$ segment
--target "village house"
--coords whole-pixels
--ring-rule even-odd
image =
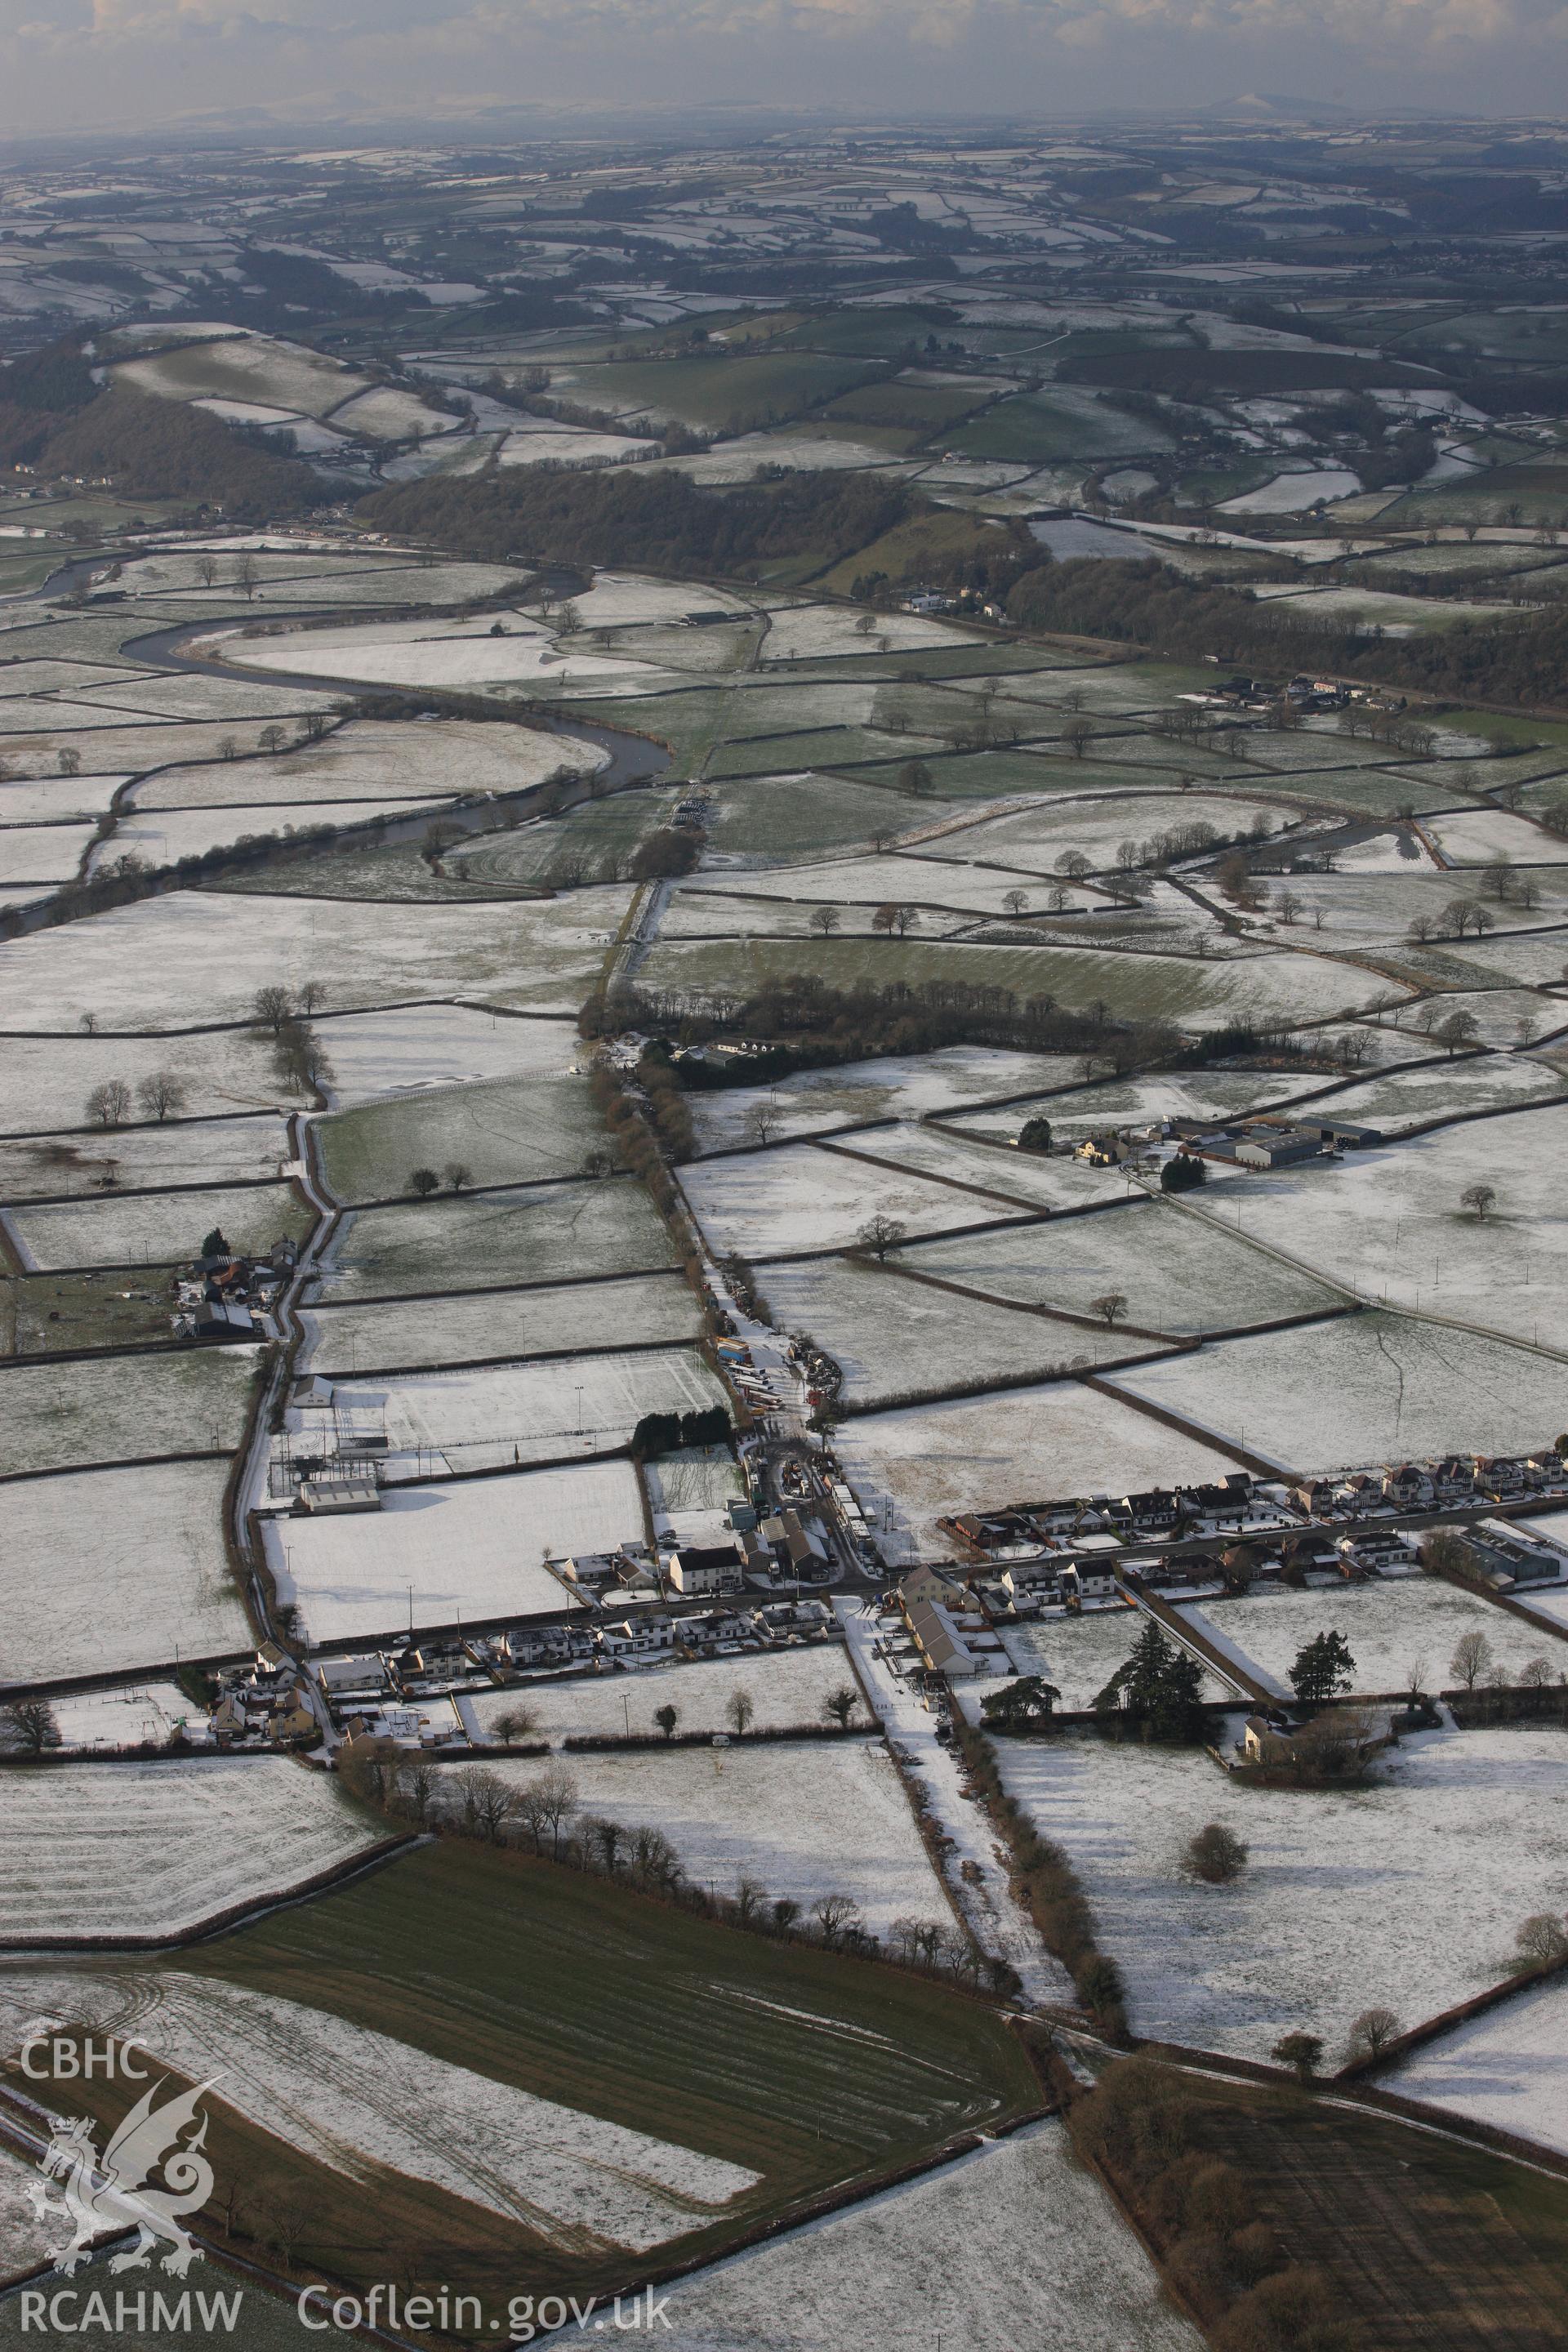
[[[668,1555],[668,1578],[674,1591],[685,1597],[709,1597],[742,1591],[747,1563],[740,1548],[734,1543],[705,1546],[682,1544]]]
[[[597,1630],[597,1645],[602,1655],[612,1662],[623,1663],[670,1652],[675,1648],[676,1627],[669,1618],[640,1615],[636,1619],[601,1626]]]

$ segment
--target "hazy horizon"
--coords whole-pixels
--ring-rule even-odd
[[[0,139],[174,130],[231,115],[263,128],[390,121],[442,131],[493,108],[658,112],[826,110],[828,117],[1031,120],[1130,110],[1171,114],[1228,105],[1249,92],[1269,93],[1279,114],[1332,108],[1354,118],[1405,109],[1468,117],[1550,120],[1564,68],[1563,16],[1526,0],[1335,0],[1310,7],[1288,0],[953,0],[946,6],[874,0],[393,0],[376,16],[332,0],[0,0]]]

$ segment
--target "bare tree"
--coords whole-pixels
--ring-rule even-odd
[[[258,746],[263,752],[273,753],[281,752],[287,740],[286,730],[278,722],[270,722],[260,730]]]
[[[247,603],[254,599],[260,578],[259,568],[255,554],[247,550],[239,558],[236,573],[237,583],[244,593]]]
[[[81,756],[74,748],[67,747],[58,751],[57,765],[60,775],[72,778],[80,772]]]
[[[586,1819],[582,1825],[583,1836],[591,1853],[596,1857],[606,1874],[613,1877],[618,1874],[620,1853],[626,1833],[622,1824],[607,1817],[596,1816]]]
[[[1568,1928],[1558,1915],[1541,1913],[1526,1917],[1516,1933],[1515,1943],[1523,1966],[1551,1967],[1568,1959]]]
[[[1462,1206],[1471,1212],[1479,1222],[1484,1222],[1488,1213],[1496,1206],[1497,1195],[1495,1189],[1488,1183],[1478,1181],[1465,1188],[1460,1196]]]
[[[20,1699],[0,1708],[0,1751],[40,1754],[61,1744],[61,1736],[52,1708],[47,1701],[39,1699]]]
[[[747,1139],[760,1148],[768,1147],[778,1131],[782,1116],[779,1106],[771,1100],[762,1100],[753,1105],[745,1116],[744,1128]]]
[[[324,1002],[326,992],[322,983],[311,978],[303,983],[297,992],[296,1003],[300,1014],[307,1018],[312,1017]]]
[[[1478,1682],[1490,1668],[1493,1663],[1493,1653],[1487,1634],[1479,1632],[1469,1632],[1460,1637],[1450,1661],[1450,1674],[1468,1691],[1473,1691]]]
[[[841,917],[838,908],[823,904],[814,908],[809,919],[809,929],[819,936],[826,939],[837,932],[840,926]]]
[[[121,1127],[129,1118],[132,1108],[131,1087],[122,1080],[114,1078],[103,1082],[92,1089],[87,1099],[86,1109],[89,1121],[107,1129]]]
[[[205,552],[197,558],[196,568],[198,578],[203,585],[209,588],[214,585],[217,575],[217,565],[215,556],[209,552]]]
[[[734,1902],[735,1915],[742,1926],[752,1927],[762,1915],[767,1904],[766,1889],[760,1880],[743,1873],[737,1883]]]
[[[472,1171],[468,1164],[460,1160],[454,1160],[444,1165],[443,1175],[447,1185],[453,1192],[461,1192],[469,1187],[473,1180]]]
[[[1352,2023],[1347,2041],[1347,2059],[1352,2064],[1368,2059],[1376,2060],[1401,2032],[1401,2023],[1395,2013],[1386,2007],[1373,2006],[1361,2012]]]
[[[184,1108],[187,1097],[184,1083],[176,1073],[163,1071],[153,1073],[140,1081],[137,1089],[138,1099],[144,1115],[160,1122],[172,1116],[178,1117]]]
[[[755,1715],[755,1704],[751,1693],[739,1685],[731,1694],[726,1705],[726,1717],[737,1738],[743,1738]]]
[[[902,1221],[878,1212],[858,1229],[856,1238],[858,1247],[875,1256],[879,1263],[884,1263],[889,1251],[904,1239],[908,1228]]]
[[[270,1030],[275,1036],[279,1033],[289,1017],[292,1008],[289,992],[286,987],[276,983],[264,986],[257,991],[253,1002],[255,1016],[258,1024]]]
[[[493,1728],[496,1735],[508,1745],[531,1738],[538,1727],[537,1711],[527,1704],[512,1703],[494,1718]]]
[[[1003,899],[1004,910],[1013,917],[1020,917],[1027,911],[1029,901],[1028,892],[1021,888],[1014,887],[1005,893]]]
[[[836,1948],[848,1932],[858,1924],[860,1914],[858,1903],[843,1895],[826,1894],[813,1905],[813,1916],[816,1920],[828,1948]]]
[[[463,1825],[468,1833],[491,1843],[500,1843],[511,1822],[522,1815],[520,1793],[497,1773],[474,1765],[454,1775],[452,1786],[459,1806]]]
[[[1129,1304],[1126,1295],[1119,1292],[1109,1292],[1101,1295],[1089,1302],[1089,1311],[1101,1318],[1109,1328],[1113,1328],[1117,1321],[1126,1317]]]
[[[231,762],[238,757],[240,746],[237,740],[233,734],[226,734],[218,740],[216,748],[220,759],[226,762]]]
[[[1092,722],[1085,717],[1076,717],[1069,719],[1064,728],[1062,739],[1073,757],[1081,759],[1085,754],[1094,733]]]
[[[1080,880],[1092,871],[1089,858],[1080,851],[1069,849],[1060,854],[1055,862],[1055,868],[1058,873],[1072,880]]]
[[[829,1719],[837,1722],[842,1729],[847,1729],[852,1717],[861,1702],[859,1690],[849,1684],[843,1684],[829,1693],[823,1702],[823,1713]]]
[[[579,1805],[575,1785],[564,1769],[554,1766],[516,1792],[516,1816],[529,1831],[535,1851],[542,1853],[548,1836],[552,1858],[558,1858],[563,1837]]]

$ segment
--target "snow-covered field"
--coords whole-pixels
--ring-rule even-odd
[[[1557,1729],[1507,1728],[1426,1733],[1403,1745],[1374,1787],[1358,1793],[1247,1788],[1232,1783],[1205,1755],[1069,1737],[1051,1743],[996,1742],[1005,1784],[1077,1866],[1102,1941],[1125,1973],[1135,2032],[1259,2059],[1289,2030],[1317,2032],[1337,2060],[1352,2019],[1369,2005],[1385,2005],[1410,2026],[1510,1973],[1514,1930],[1527,1914],[1568,1906],[1568,1744]],[[1221,1889],[1188,1882],[1178,1865],[1186,1840],[1214,1820],[1233,1827],[1251,1849],[1242,1877]]]
[[[1485,1108],[1502,1108],[1563,1091],[1563,1075],[1544,1062],[1513,1053],[1499,1052],[1409,1070],[1390,1069],[1310,1105],[1308,1111],[1320,1110],[1324,1118],[1370,1125],[1391,1134],[1428,1120],[1454,1118]]]
[[[1552,1649],[1550,1638],[1535,1639],[1527,1624],[1500,1609],[1435,1578],[1413,1576],[1353,1585],[1326,1586],[1310,1590],[1258,1589],[1243,1597],[1205,1599],[1201,1617],[1288,1695],[1289,1670],[1302,1646],[1325,1629],[1343,1634],[1355,1662],[1353,1691],[1390,1695],[1408,1688],[1413,1673],[1427,1692],[1452,1686],[1456,1678],[1450,1664],[1457,1643],[1466,1634],[1479,1633],[1489,1641],[1496,1663],[1510,1671]]]
[[[1097,2182],[1074,2161],[1059,2122],[1053,2120],[985,2146],[955,2164],[770,2242],[660,2293],[671,2352],[816,2352],[843,2339],[847,2314],[872,2315],[879,2352],[923,2352],[937,2339],[976,2352],[1016,2352],[1019,2346],[1048,2346],[1068,2352],[1200,2352],[1198,2333],[1164,2299],[1155,2268]]]
[[[958,1046],[921,1055],[871,1060],[796,1074],[767,1087],[738,1087],[691,1098],[700,1149],[710,1151],[746,1142],[748,1122],[760,1104],[773,1109],[781,1139],[820,1128],[879,1118],[915,1118],[935,1110],[973,1118],[966,1106],[995,1097],[1024,1095],[1073,1083],[1079,1068],[1074,1057],[1028,1055],[993,1048]]]
[[[578,1045],[573,1024],[499,1013],[463,1004],[428,1004],[329,1019],[316,1024],[333,1066],[330,1091],[334,1109],[344,1109],[384,1097],[447,1086],[563,1074],[574,1065]]]
[[[636,1474],[626,1461],[616,1461],[392,1491],[379,1511],[325,1518],[268,1520],[263,1524],[268,1557],[282,1600],[296,1601],[314,1643],[390,1634],[412,1622],[416,1629],[548,1613],[574,1606],[569,1590],[542,1566],[543,1559],[614,1550],[623,1540],[641,1541],[643,1526]]]
[[[1560,1346],[1568,1298],[1568,1211],[1557,1173],[1568,1147],[1568,1103],[1543,1107],[1446,1129],[1391,1146],[1352,1152],[1335,1168],[1312,1165],[1238,1179],[1226,1187],[1225,1207],[1247,1233],[1349,1285],[1365,1297],[1460,1318],[1512,1339]],[[1463,1206],[1463,1193],[1479,1183],[1496,1194],[1483,1221]]]
[[[615,1345],[630,1332],[646,1340],[673,1343],[700,1336],[701,1318],[693,1293],[679,1273],[521,1292],[496,1292],[379,1306],[324,1307],[302,1313],[305,1334],[300,1370],[369,1373],[384,1367],[453,1363]]]
[[[65,1748],[118,1748],[165,1742],[182,1723],[195,1732],[205,1727],[205,1717],[191,1698],[172,1681],[151,1680],[133,1684],[118,1683],[59,1696],[49,1703]]]
[[[578,774],[603,764],[605,756],[591,743],[510,721],[422,720],[418,724],[351,721],[316,743],[302,742],[289,751],[166,770],[134,790],[136,808],[189,808],[233,803],[378,801],[486,793],[514,793],[540,782],[561,769]],[[313,810],[299,821],[315,822]]]
[[[13,1361],[0,1368],[0,1459],[9,1474],[171,1454],[230,1449],[238,1444],[259,1351],[247,1346],[148,1356],[131,1370],[123,1360],[109,1357],[37,1364]]]
[[[904,613],[877,614],[873,631],[865,633],[856,624],[863,616],[842,605],[805,604],[773,609],[762,652],[767,664],[855,656],[864,658],[868,651],[933,651],[965,647],[978,642],[973,636],[942,623]]]
[[[882,1740],[876,1738],[815,1742],[574,1754],[569,1771],[584,1811],[634,1826],[656,1825],[670,1839],[690,1879],[729,1895],[746,1875],[760,1882],[771,1895],[791,1895],[806,1908],[829,1893],[847,1895],[858,1904],[864,1927],[882,1935],[901,1916],[946,1918],[950,1914],[921,1840],[897,1770]],[[495,1767],[519,1786],[538,1776],[540,1765],[503,1759]],[[726,1686],[761,1692],[746,1659],[734,1661]]]
[[[1118,1387],[1283,1466],[1306,1472],[1352,1467],[1381,1460],[1436,1458],[1451,1452],[1515,1453],[1543,1442],[1560,1428],[1568,1378],[1559,1361],[1475,1334],[1380,1313],[1357,1315],[1297,1330],[1224,1341],[1193,1355],[1110,1376]]]
[[[221,1503],[229,1465],[221,1460],[100,1471],[0,1483],[0,1682],[64,1678],[247,1652],[254,1640],[237,1590],[231,1578],[222,1537]]]
[[[952,1543],[935,1526],[937,1518],[972,1510],[1095,1493],[1124,1494],[1154,1486],[1218,1481],[1237,1465],[1227,1453],[1166,1427],[1070,1380],[959,1402],[928,1405],[848,1418],[835,1435],[840,1459],[884,1555],[890,1560],[951,1559]]]
[[[254,638],[219,631],[209,643],[216,655],[250,668],[374,685],[435,688],[495,684],[557,687],[586,680],[614,679],[630,688],[648,672],[636,660],[582,650],[557,651],[554,635],[533,622],[510,614],[500,635],[449,621],[374,623]]]
[[[725,1402],[725,1391],[693,1348],[585,1356],[535,1365],[505,1365],[388,1381],[351,1379],[334,1383],[331,1411],[293,1410],[296,1446],[320,1430],[331,1443],[332,1411],[348,1411],[356,1427],[381,1422],[388,1439],[387,1474],[393,1477],[478,1470],[605,1451],[626,1444],[645,1412],[703,1411]]]
[[[205,396],[255,402],[319,417],[355,393],[369,390],[368,380],[314,351],[267,336],[242,331],[208,344],[168,351],[122,363],[114,370],[115,380],[160,397],[186,400]]]
[[[578,1175],[588,1154],[606,1150],[605,1126],[584,1079],[573,1074],[570,1059],[572,1040],[565,1024],[537,1024],[547,1033],[534,1045],[540,1066],[524,1076],[412,1092],[389,1102],[373,1103],[324,1122],[318,1131],[327,1181],[344,1202],[385,1200],[410,1193],[410,1171],[424,1166],[440,1173],[452,1163],[467,1167],[467,1187],[528,1182]]]
[[[1379,2085],[1535,2142],[1568,2157],[1568,1979],[1562,1978],[1519,1994],[1413,2053],[1403,2064],[1378,2078]]]
[[[800,1144],[691,1165],[682,1170],[682,1182],[692,1210],[716,1255],[738,1252],[754,1259],[804,1250],[848,1247],[869,1219],[879,1214],[900,1221],[910,1234],[935,1233],[957,1225],[1019,1214],[1012,1205],[925,1181],[921,1176]]]
[[[624,1672],[607,1672],[465,1696],[460,1706],[484,1734],[492,1734],[497,1718],[524,1705],[538,1724],[537,1736],[558,1743],[569,1735],[655,1733],[654,1710],[668,1703],[679,1707],[680,1730],[728,1733],[727,1703],[739,1684],[754,1698],[758,1727],[823,1722],[826,1697],[856,1680],[841,1644],[832,1642],[742,1657],[650,1665]],[[858,1721],[867,1723],[863,1706]]]
[[[216,1115],[286,1102],[289,1097],[272,1072],[268,1044],[253,1029],[218,1034],[126,1038],[107,1034],[17,1036],[0,1032],[0,1114],[8,1131],[39,1133],[86,1127],[89,1097],[105,1080],[121,1079],[133,1089],[152,1074],[170,1070],[184,1087],[186,1118]],[[97,1169],[106,1156],[121,1158],[129,1171],[148,1165],[146,1155],[183,1150],[180,1139],[190,1130],[139,1124],[137,1129],[75,1135],[70,1145]],[[63,1192],[74,1189],[68,1167],[61,1162],[59,1181],[42,1189]],[[46,1033],[51,1025],[47,1017],[37,1024]],[[193,1140],[193,1155],[205,1149]],[[271,1172],[264,1165],[251,1173]]]
[[[1075,1086],[1072,1091],[1049,1099],[1016,1102],[1003,1108],[954,1113],[967,1129],[1012,1139],[1027,1118],[1036,1114],[1046,1116],[1055,1134],[1071,1141],[1105,1128],[1143,1127],[1165,1118],[1223,1120],[1282,1101],[1301,1090],[1286,1073],[1264,1070],[1255,1074],[1201,1071],[1106,1081],[1091,1087]],[[1074,1059],[1064,1068],[1061,1083],[1079,1079],[1080,1065]]]
[[[1141,1202],[1124,1212],[936,1243],[907,1255],[916,1270],[1003,1297],[1087,1314],[1094,1298],[1120,1292],[1127,1298],[1127,1319],[1148,1329],[1187,1335],[1326,1309],[1342,1303],[1337,1292],[1225,1232],[1160,1201],[1152,1210]]]
[[[304,811],[274,801],[257,806],[231,803],[184,809],[132,810],[118,821],[111,835],[93,849],[88,871],[96,876],[122,856],[135,856],[150,867],[163,868],[247,837],[279,837],[300,824],[338,827],[352,826],[378,816],[399,816],[408,814],[410,802],[402,798],[395,801],[311,802]],[[423,804],[433,813],[444,804],[438,798]]]
[[[438,1196],[426,1202],[352,1213],[340,1228],[322,1276],[321,1295],[331,1299],[479,1287],[515,1282],[561,1283],[595,1274],[638,1274],[670,1264],[673,1252],[668,1231],[646,1192],[633,1181],[541,1184],[479,1195]],[[484,1344],[470,1352],[488,1358],[506,1350]],[[439,1303],[430,1309],[437,1321],[445,1310]]]
[[[87,823],[11,825],[0,830],[0,885],[7,887],[65,883],[76,877],[82,857],[96,837],[94,824]]]
[[[295,990],[313,980],[324,992],[323,1011],[462,995],[574,1013],[630,901],[629,887],[606,885],[539,905],[329,903],[284,896],[178,891],[6,944],[5,1028],[70,1030],[87,1012],[107,1031],[250,1020],[258,989],[280,982]]]
[[[1002,916],[1005,895],[1017,884],[1007,873],[977,873],[973,866],[951,858],[874,855],[736,875],[731,887],[750,895],[844,906],[847,929],[868,929],[873,910],[885,903]],[[722,893],[725,877],[714,875],[704,886]]]
[[[1224,837],[1247,831],[1258,814],[1268,815],[1270,831],[1278,832],[1285,811],[1277,793],[1271,797],[1265,787],[1249,790],[1243,780],[1234,794],[1162,793],[1072,798],[1058,794],[1035,806],[978,824],[933,845],[945,855],[1028,869],[1048,878],[1029,898],[1037,912],[1043,908],[1056,860],[1066,852],[1079,851],[1097,868],[1110,866],[1122,842],[1146,843],[1158,835],[1205,823]],[[1007,886],[1006,876],[991,877],[998,891]],[[921,890],[921,898],[939,894]]]
[[[903,1254],[886,1268],[844,1257],[760,1265],[756,1276],[774,1323],[788,1333],[808,1333],[845,1370],[845,1398],[855,1403],[885,1402],[922,1391],[965,1388],[1016,1376],[1031,1375],[1037,1380],[1144,1352],[1148,1342],[972,1300],[909,1277],[901,1268],[952,1276],[951,1267],[926,1266],[924,1251]]]
[[[602,570],[595,572],[591,589],[572,601],[584,630],[684,622],[691,613],[724,611],[743,617],[751,609],[744,600],[704,583],[689,586],[636,574]]]
[[[129,1129],[89,1130],[68,1136],[41,1136],[30,1141],[0,1139],[0,1186],[5,1198],[19,1202],[30,1195],[50,1198],[86,1192],[110,1167],[121,1186],[158,1187],[197,1181],[243,1184],[276,1175],[289,1155],[287,1128],[281,1116],[267,1115],[160,1123],[148,1121]],[[12,1058],[0,1044],[0,1067]]]
[[[1044,1210],[1075,1209],[1129,1199],[1129,1184],[1119,1169],[1100,1169],[1071,1158],[1005,1150],[973,1142],[927,1126],[906,1123],[848,1140],[872,1158],[973,1190],[952,1194],[958,1211],[947,1223],[973,1222],[966,1200],[973,1196],[976,1213],[984,1213],[984,1194],[1002,1195],[999,1213],[1017,1213],[1033,1205]]]
[[[84,1266],[164,1265],[198,1256],[205,1235],[220,1226],[234,1251],[261,1254],[283,1238],[302,1239],[314,1220],[289,1185],[280,1183],[223,1189],[122,1194],[9,1211],[8,1221],[29,1270]]]
[[[366,2159],[520,2222],[566,2247],[595,2239],[645,2251],[693,2227],[693,2210],[716,2213],[759,2179],[752,2171],[539,2096],[310,2005],[226,1982],[218,1976],[170,1970],[104,1977],[30,1978],[33,1991],[106,2032],[124,2031],[128,2008],[150,2053],[195,2080],[219,2078],[222,2097],[289,2146],[352,2178],[361,2178]],[[0,1973],[0,1996],[16,2039],[27,2021],[15,2015],[15,1994]]]
[[[1428,828],[1447,858],[1456,866],[1481,866],[1500,857],[1523,866],[1549,865],[1568,860],[1568,843],[1521,814],[1511,814],[1493,806],[1452,812],[1428,820]]]
[[[354,1808],[331,1777],[280,1757],[236,1757],[147,1763],[81,1763],[9,1772],[0,1831],[0,1937],[46,1944],[54,1937],[174,1936],[238,1904],[285,1891],[378,1841],[385,1826]]]

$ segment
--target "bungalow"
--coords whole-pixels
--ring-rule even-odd
[[[381,1654],[374,1652],[349,1656],[317,1659],[312,1669],[330,1704],[353,1696],[378,1696],[388,1687],[388,1675]]]

